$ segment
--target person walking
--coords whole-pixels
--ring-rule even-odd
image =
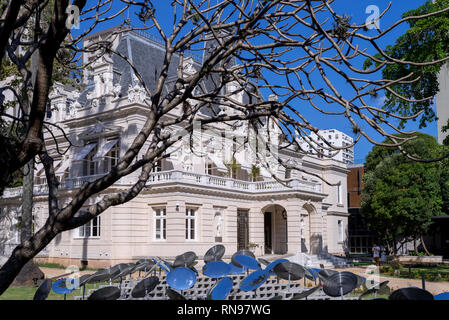
[[[380,266],[380,257],[381,249],[377,244],[373,244],[373,245],[372,249],[373,259],[377,266]]]

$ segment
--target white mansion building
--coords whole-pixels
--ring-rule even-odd
[[[225,259],[241,248],[254,247],[256,256],[268,254],[294,254],[301,252],[316,254],[323,252],[342,255],[346,250],[348,209],[346,198],[347,164],[334,159],[321,159],[295,150],[279,149],[279,157],[340,186],[330,186],[316,177],[277,166],[270,167],[279,177],[289,179],[288,186],[275,181],[268,170],[258,165],[247,145],[235,147],[239,137],[247,134],[248,126],[243,123],[230,133],[223,124],[215,124],[197,140],[204,153],[191,152],[189,144],[182,143],[171,150],[170,157],[162,160],[155,166],[145,189],[134,199],[122,205],[109,208],[97,218],[80,228],[62,233],[39,255],[39,259],[66,265],[88,263],[88,267],[106,267],[120,262],[158,256],[170,259],[186,251],[195,251],[200,258],[212,245],[221,244],[226,247]],[[116,55],[100,58],[84,76],[85,89],[81,93],[71,87],[55,84],[47,114],[47,121],[56,123],[64,129],[73,145],[65,155],[58,155],[52,136],[46,136],[46,144],[55,159],[55,170],[61,183],[59,193],[61,205],[68,203],[85,181],[93,181],[107,172],[125,152],[147,119],[149,109],[143,102],[147,95],[129,65]],[[118,35],[112,46],[131,60],[142,75],[150,91],[155,87],[154,75],[163,61],[163,46],[149,35],[132,31]],[[1,210],[13,218],[3,221],[2,232],[10,233],[9,243],[13,245],[18,239],[13,236],[20,212],[22,188],[6,189],[0,201]],[[48,192],[42,165],[37,164],[35,172],[34,223],[35,230],[43,225],[48,213]],[[108,192],[115,193],[134,184],[137,178],[137,173],[123,178],[85,205],[92,204]],[[184,72],[188,73],[199,71],[202,59],[193,55],[184,61]],[[265,121],[265,127],[271,126],[271,143],[279,143],[279,132],[272,123]],[[68,143],[56,128],[54,133],[60,150],[67,148]],[[113,28],[89,36],[84,42],[107,36]],[[228,148],[234,152],[237,166],[229,166]],[[172,65],[168,82],[176,80],[177,65]],[[90,61],[89,53],[84,53],[83,60]],[[254,165],[260,167],[259,174],[255,174]],[[268,133],[262,126],[261,135]],[[244,101],[245,96],[236,97]],[[175,114],[183,111],[174,109]]]

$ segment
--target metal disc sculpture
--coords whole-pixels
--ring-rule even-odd
[[[304,277],[311,281],[314,281],[315,280],[315,276],[309,271],[310,270],[306,268],[302,266],[301,266],[303,270],[304,274]]]
[[[166,293],[170,300],[187,300],[183,295],[169,288],[167,288],[166,291]]]
[[[306,270],[308,270],[310,274],[314,277],[314,281],[315,280],[319,278],[319,273],[321,270],[322,269],[314,268],[309,268]]]
[[[264,270],[266,270],[268,272],[269,276],[273,275],[277,275],[276,274],[273,269],[277,265],[284,262],[290,262],[286,259],[278,259],[272,262],[267,264]],[[260,259],[259,260],[260,262]]]
[[[208,263],[203,266],[202,273],[207,276],[214,279],[222,278],[228,275],[231,271],[231,266],[228,264],[222,261],[213,261]]]
[[[288,261],[286,262],[282,262],[276,265],[273,269],[273,270],[277,277],[282,278],[280,279],[288,280],[288,291],[290,291],[290,282],[293,281],[302,279],[304,276],[304,269],[301,265]]]
[[[362,298],[367,296],[371,294],[374,294],[374,298],[377,298],[377,292],[386,287],[389,282],[390,281],[384,281],[380,283],[376,283],[371,287],[367,289],[363,294],[359,296],[359,300],[363,299]]]
[[[189,251],[177,256],[175,259],[175,260],[172,265],[172,268],[176,268],[181,267],[189,268],[193,266],[195,262],[196,259],[198,258],[195,252],[191,251]]]
[[[415,287],[405,287],[407,288],[402,288],[395,291],[389,296],[389,300],[434,300],[434,299],[433,295],[429,292],[423,289]]]
[[[59,294],[63,294],[64,296],[64,300],[66,300],[66,295],[70,293],[75,289],[74,280],[74,279],[67,278],[63,278],[53,283],[52,287],[51,287],[54,292]],[[67,283],[70,286],[68,287],[67,288]]]
[[[224,255],[225,251],[225,247],[222,245],[216,245],[212,247],[205,253],[204,257],[204,261],[206,264],[213,261],[219,261]]]
[[[328,278],[333,275],[338,273],[338,271],[327,269],[320,269],[320,271],[318,272],[320,279],[324,280],[324,279]]]
[[[167,284],[173,289],[178,290],[184,290],[189,289],[194,286],[194,285],[196,281],[196,276],[195,272],[188,268],[180,267],[169,272],[166,277]]]
[[[243,280],[240,285],[240,290],[247,292],[250,291],[256,291],[256,289],[260,287],[263,283],[265,283],[269,276],[268,272],[265,270],[260,269],[255,271],[249,275],[244,279]]]
[[[79,286],[81,291],[82,289],[82,297],[84,301],[85,293],[85,286],[89,281],[92,276],[92,274],[84,274],[86,275],[82,275],[79,279]]]
[[[343,300],[343,296],[353,290],[357,287],[357,282],[358,280],[356,275],[350,272],[337,272],[324,280],[323,290],[325,294],[331,297],[338,297],[340,296]]]
[[[230,273],[234,275],[237,275],[242,274],[246,272],[245,268],[241,267],[239,267],[235,266],[232,262],[228,263],[229,267],[230,265]]]
[[[449,300],[449,292],[445,292],[434,296],[434,300]]]
[[[356,275],[357,279],[357,287],[355,288],[358,288],[364,284],[366,280],[366,278],[364,277],[362,277],[358,275]]]
[[[46,300],[52,288],[52,280],[50,279],[45,279],[40,285],[38,289],[37,289],[33,298],[33,300]]]
[[[134,270],[135,266],[134,264],[123,264],[125,265],[120,265],[119,269],[120,269],[119,273],[118,273],[114,276],[111,277],[111,281],[113,281],[120,278],[120,281]]]
[[[291,299],[291,300],[295,300],[306,299],[307,301],[307,297],[308,297],[317,291],[322,287],[320,286],[318,286],[313,288],[299,293],[295,293]]]
[[[159,259],[152,258],[155,263],[157,267],[158,266],[167,273],[169,273],[173,268],[171,264],[164,260],[159,258]]]
[[[238,263],[235,259],[236,256],[239,255],[243,255],[251,257],[254,259],[255,259],[255,255],[251,251],[247,250],[241,250],[233,254],[233,256],[231,258],[231,262],[236,266],[242,268],[243,266]]]
[[[131,297],[136,298],[142,298],[146,297],[147,294],[154,290],[154,289],[160,282],[158,277],[154,276],[143,279],[135,285],[131,293]]]
[[[99,289],[92,293],[88,298],[88,300],[116,300],[120,297],[121,293],[120,289],[114,286],[108,286]]]
[[[265,259],[261,258],[256,259],[262,264],[266,266],[267,266],[271,263]]]
[[[211,300],[225,300],[231,291],[233,286],[233,282],[231,278],[229,277],[225,277],[219,281],[209,293],[207,298]]]
[[[282,262],[276,265],[275,265],[273,270],[276,275],[280,278],[284,279],[285,280],[299,280],[303,278],[304,276],[304,269],[301,265],[288,261],[286,262]]]
[[[238,254],[232,257],[235,259],[232,261],[236,266],[240,266],[245,268],[246,269],[251,269],[256,270],[261,268],[259,262],[253,257],[246,255],[240,254]]]
[[[110,267],[112,268],[105,269],[101,269],[96,272],[93,274],[91,276],[88,280],[87,283],[96,283],[100,282],[109,281],[113,278],[120,273],[120,269],[117,267]]]

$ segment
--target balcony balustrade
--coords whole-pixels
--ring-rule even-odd
[[[260,193],[276,191],[304,191],[321,193],[322,189],[320,182],[313,182],[296,179],[291,179],[286,186],[276,181],[263,181],[251,182],[222,177],[175,170],[168,171],[156,172],[151,174],[147,182],[147,186],[154,186],[166,184],[186,183],[192,185],[196,185],[199,187],[210,187],[232,191],[242,191],[252,193]],[[104,176],[104,174],[96,175],[67,178],[59,185],[59,189],[73,189],[80,188],[86,182],[92,182]],[[5,198],[17,197],[22,195],[22,187],[5,189],[3,196]],[[48,194],[48,186],[45,184],[34,186],[34,195]],[[128,186],[134,183],[132,177],[123,177],[117,181],[114,185],[121,186],[119,185]]]

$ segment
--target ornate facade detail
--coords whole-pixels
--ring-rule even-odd
[[[138,102],[142,103],[147,97],[147,93],[145,89],[136,76],[133,73],[133,79],[134,85],[130,84],[128,88],[128,101],[131,102]]]

